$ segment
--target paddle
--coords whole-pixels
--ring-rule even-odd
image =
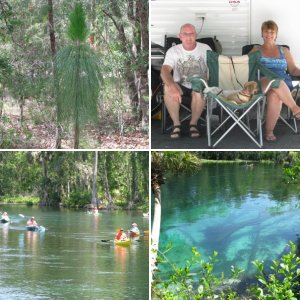
[[[101,240],[101,242],[113,242],[113,240]]]
[[[26,217],[22,214],[17,214],[21,217],[23,218]]]
[[[145,233],[143,234],[149,234],[149,230],[142,231]],[[117,232],[119,232],[121,230],[118,228],[114,230]],[[129,229],[128,231],[130,231]]]

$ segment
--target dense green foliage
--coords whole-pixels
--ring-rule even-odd
[[[215,251],[208,261],[201,259],[201,255],[196,248],[192,248],[192,257],[190,261],[187,261],[185,266],[181,268],[176,266],[175,264],[172,264],[173,271],[168,280],[160,281],[159,277],[153,284],[152,287],[154,295],[153,299],[164,299],[168,300],[175,299],[181,300],[198,299],[236,299],[237,292],[231,290],[230,286],[226,286],[225,279],[223,274],[219,277],[214,275],[214,269],[215,265],[218,261],[218,253]],[[243,272],[241,269],[235,269],[232,265],[231,272],[231,280],[234,280],[238,278],[239,274]],[[164,259],[164,255],[159,258],[160,263],[170,263]],[[223,289],[219,289],[222,284],[224,284]],[[200,275],[200,280],[195,278]],[[196,272],[192,270],[194,269],[198,268]],[[165,250],[169,251],[170,249]]]
[[[67,206],[74,206],[81,207],[91,202],[92,188],[92,172],[95,152],[0,152],[0,197],[3,199],[20,199],[23,197],[25,204],[30,197],[39,197],[40,201],[45,201],[44,205],[57,205],[60,203]],[[108,202],[111,201],[111,208],[115,207],[119,204],[126,207],[126,204],[133,200],[133,208],[148,208],[148,152],[97,152],[99,158],[97,182],[97,193],[103,207],[108,206]],[[135,165],[133,169],[133,161]],[[134,186],[131,182],[135,182]]]
[[[290,183],[299,183],[300,181],[300,157],[298,153],[298,156],[295,157],[294,161],[284,167],[284,174],[286,178],[286,181]]]
[[[144,108],[148,106],[144,99],[148,96],[147,74],[148,64],[148,1],[141,0],[135,1],[86,0],[76,1],[63,0],[59,1],[15,0],[2,0],[0,7],[0,66],[5,59],[5,65],[11,66],[9,76],[2,76],[4,69],[0,67],[0,90],[5,86],[3,101],[4,106],[16,106],[15,110],[20,107],[21,130],[12,122],[16,121],[4,110],[7,115],[0,119],[1,148],[21,148],[21,142],[28,143],[35,142],[31,126],[43,124],[50,127],[50,131],[57,127],[56,100],[56,88],[54,84],[53,57],[59,51],[70,44],[70,38],[75,41],[79,40],[85,52],[88,47],[95,55],[97,60],[89,60],[88,70],[92,65],[95,69],[100,66],[103,76],[100,92],[98,85],[93,86],[96,81],[88,81],[94,92],[98,87],[97,110],[92,107],[94,114],[98,114],[98,120],[104,135],[108,135],[112,132],[126,134],[142,130],[146,132],[147,128],[147,112]],[[65,125],[62,138],[68,137],[70,128]],[[22,119],[23,110],[30,113],[29,117]],[[87,148],[92,148],[92,142],[88,141]],[[87,72],[84,68],[80,74],[83,76]],[[50,21],[51,13],[53,17],[53,25]],[[32,146],[23,148],[45,148]],[[140,118],[142,114],[144,118],[143,123]],[[88,93],[90,88],[83,91]],[[74,86],[65,86],[70,89]],[[53,7],[51,11],[50,1]],[[86,14],[86,22],[83,21]],[[89,126],[84,130],[90,130]],[[70,21],[69,17],[73,10]],[[90,95],[86,94],[87,100]]]
[[[164,299],[168,300],[175,299],[181,300],[204,299],[223,299],[229,300],[248,299],[271,300],[296,300],[300,295],[299,287],[300,263],[300,259],[296,253],[296,246],[291,241],[289,245],[291,249],[289,253],[285,254],[277,260],[273,260],[273,264],[269,271],[265,270],[265,266],[263,261],[254,261],[253,263],[257,269],[257,283],[252,286],[247,292],[243,291],[241,295],[236,287],[236,283],[240,282],[239,277],[243,271],[231,266],[231,278],[225,278],[222,273],[220,277],[214,276],[214,268],[218,261],[217,257],[218,253],[215,251],[208,261],[200,260],[200,253],[194,248],[191,250],[193,255],[190,261],[186,262],[185,266],[180,268],[164,259],[164,253],[162,253],[159,259],[159,263],[171,263],[173,269],[172,273],[167,280],[161,280],[158,275],[155,282],[152,285],[153,299]],[[169,246],[166,251],[170,250]]]
[[[253,262],[259,273],[257,277],[258,281],[262,284],[262,287],[256,287],[253,289],[259,300],[279,300],[284,299],[295,300],[299,299],[300,293],[299,289],[300,285],[300,259],[296,253],[296,245],[291,242],[290,243],[291,252],[287,254],[282,256],[279,260],[273,260],[273,264],[271,267],[272,273],[267,276],[264,270],[264,262],[257,261]]]

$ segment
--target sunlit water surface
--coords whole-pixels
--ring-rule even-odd
[[[148,258],[149,249],[147,237],[142,236],[129,247],[115,246],[110,242],[105,243],[100,241],[113,239],[116,229],[122,227],[129,228],[132,222],[138,223],[141,229],[148,230],[148,219],[142,217],[142,213],[112,212],[101,212],[98,216],[88,215],[83,212],[64,210],[29,208],[22,206],[0,206],[1,211],[7,210],[13,223],[9,225],[0,224],[0,299],[135,299],[149,299],[149,279]],[[29,232],[24,229],[26,221],[31,215],[35,216],[39,223],[48,229],[44,232]],[[23,213],[25,219],[18,215]]]
[[[165,184],[162,188],[162,222],[160,240],[160,249],[164,250],[168,244],[172,242],[173,248],[165,254],[169,261],[181,266],[191,257],[191,248],[196,246],[204,259],[212,255],[214,250],[218,251],[219,262],[216,266],[216,273],[223,272],[228,275],[232,264],[243,269],[248,277],[254,273],[253,261],[257,259],[265,261],[267,265],[273,259],[277,258],[288,249],[286,245],[291,240],[296,243],[300,232],[300,212],[299,193],[296,186],[287,186],[282,181],[282,167],[266,165],[256,165],[252,168],[237,164],[221,165],[204,165],[198,174],[179,176],[168,176]],[[160,264],[161,275],[166,274],[170,271],[170,264]]]

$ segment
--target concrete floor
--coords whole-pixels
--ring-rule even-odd
[[[300,134],[296,134],[284,124],[279,121],[274,131],[278,141],[272,142],[263,141],[265,142],[263,148],[259,148],[240,128],[236,126],[231,133],[228,134],[214,149],[232,149],[245,150],[250,149],[277,150],[300,149]],[[182,136],[178,139],[170,139],[169,132],[165,134],[161,134],[160,121],[151,119],[151,149],[213,149],[208,147],[206,131],[206,127],[203,125],[198,126],[202,137],[195,139],[190,138],[188,134],[188,124],[186,123],[182,125]],[[300,130],[300,121],[297,122],[299,132]]]

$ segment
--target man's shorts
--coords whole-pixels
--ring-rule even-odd
[[[192,93],[193,90],[182,85],[178,83],[177,83],[180,88],[181,88],[182,94],[182,104],[189,106],[191,105]]]

